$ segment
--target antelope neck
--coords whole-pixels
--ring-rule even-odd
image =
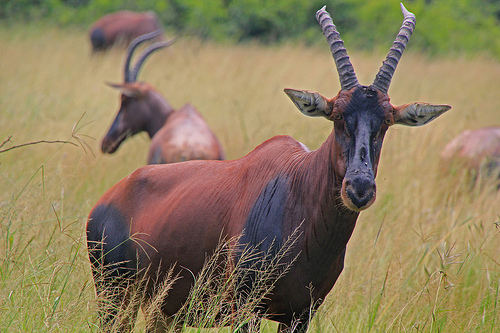
[[[304,222],[308,229],[306,237],[314,237],[316,242],[320,241],[320,238],[325,237],[324,241],[331,243],[331,232],[336,233],[338,228],[344,228],[346,223],[353,227],[359,213],[350,210],[345,207],[340,196],[345,170],[338,170],[344,167],[344,163],[337,158],[341,150],[335,139],[335,133],[332,131],[328,138],[317,150],[307,153],[303,161],[294,173],[292,191],[296,192],[297,197],[300,197],[303,202],[298,206],[303,206],[303,209],[310,211],[305,215],[311,220]],[[348,240],[343,240],[339,243],[345,245]],[[316,233],[317,229],[322,229],[322,232]]]
[[[161,128],[162,128],[168,119],[171,114],[175,111],[169,102],[158,93],[154,91],[150,91],[150,115],[148,123],[146,125],[146,131],[151,139]]]

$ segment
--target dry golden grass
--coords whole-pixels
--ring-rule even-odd
[[[327,332],[495,332],[500,325],[499,309],[500,249],[500,194],[490,186],[471,188],[460,172],[440,171],[439,152],[450,139],[462,130],[500,123],[500,101],[497,97],[500,86],[500,63],[489,59],[430,59],[420,54],[405,54],[397,70],[389,92],[395,105],[418,101],[450,104],[454,109],[423,128],[393,127],[386,137],[377,179],[378,199],[372,208],[362,213],[348,248],[344,271],[313,322],[310,331]],[[12,135],[12,145],[44,139],[77,141],[71,137],[74,124],[86,125],[75,133],[91,146],[95,154],[72,145],[44,144],[22,148],[0,154],[0,261],[0,328],[4,331],[96,331],[95,302],[84,238],[85,220],[92,206],[109,187],[145,163],[149,140],[145,134],[128,139],[115,155],[105,156],[99,152],[100,141],[115,115],[118,107],[118,93],[104,85],[104,81],[121,82],[124,50],[115,49],[105,55],[91,56],[86,34],[82,31],[29,26],[0,27],[0,142]],[[139,78],[152,84],[176,107],[189,101],[200,110],[222,142],[230,159],[241,157],[262,141],[278,134],[288,134],[315,150],[331,132],[331,124],[323,119],[307,119],[298,112],[283,92],[284,87],[315,90],[331,98],[339,89],[338,78],[327,46],[313,48],[296,45],[265,47],[254,45],[222,45],[186,39],[181,39],[167,50],[156,53],[147,62]],[[372,55],[349,50],[361,84],[370,84],[385,54]]]

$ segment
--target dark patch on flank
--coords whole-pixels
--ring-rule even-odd
[[[87,244],[89,252],[89,257],[94,271],[102,271],[103,269],[111,276],[117,276],[124,277],[129,276],[135,272],[137,267],[137,263],[129,233],[129,225],[126,219],[117,208],[110,205],[98,205],[91,213],[87,227]]]
[[[260,194],[252,208],[245,224],[243,235],[240,240],[240,243],[251,248],[255,248],[264,253],[275,254],[278,252],[282,242],[282,229],[284,210],[289,189],[288,183],[285,177],[278,176],[269,182]]]
[[[266,271],[268,274],[270,267],[267,266],[271,259],[275,258],[281,248],[283,241],[282,230],[284,214],[284,210],[289,190],[287,179],[284,177],[277,176],[266,185],[255,202],[246,221],[242,237],[240,239],[240,260],[245,248],[248,254],[244,256],[244,261],[239,265],[245,272],[240,276],[241,280],[238,284],[238,292],[243,299],[250,295],[259,271]]]

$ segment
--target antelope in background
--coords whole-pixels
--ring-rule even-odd
[[[496,181],[500,180],[500,126],[492,126],[473,130],[466,130],[450,141],[441,152],[441,160],[448,165],[455,163],[461,163],[467,169],[472,172],[475,180],[479,176],[490,177]]]
[[[174,41],[160,42],[151,45],[143,51],[132,70],[130,68],[130,64],[133,53],[137,46],[147,40],[157,37],[161,32],[157,31],[137,38],[130,44],[126,54],[123,84],[108,84],[121,91],[121,103],[119,111],[110,128],[102,141],[101,149],[103,153],[113,154],[125,139],[145,130],[152,139],[148,155],[148,164],[172,163],[196,159],[209,159],[220,160],[224,159],[224,153],[220,143],[202,116],[193,105],[187,104],[176,111],[163,96],[149,84],[137,81],[138,74],[145,60],[152,52],[171,45]]]
[[[93,52],[103,51],[116,44],[123,44],[127,45],[136,37],[162,29],[160,21],[154,12],[150,12],[138,13],[130,11],[120,11],[103,16],[91,26],[89,34]],[[159,35],[158,39],[163,39]]]
[[[108,190],[95,205],[88,218],[87,233],[89,256],[94,271],[97,294],[119,285],[119,277],[142,276],[149,282],[144,284],[145,304],[153,297],[155,288],[171,266],[181,278],[175,282],[161,308],[167,324],[187,299],[190,290],[207,257],[214,252],[220,242],[242,235],[237,246],[251,246],[264,253],[276,253],[294,231],[299,235],[285,260],[295,258],[281,278],[273,282],[274,287],[257,309],[257,315],[280,322],[279,331],[305,332],[311,316],[332,288],[343,269],[346,247],[360,213],[374,203],[376,196],[375,178],[385,132],[393,125],[421,126],[428,123],[452,107],[417,102],[393,107],[387,94],[395,69],[415,26],[415,16],[401,5],[404,21],[389,53],[372,84],[367,87],[359,84],[343,43],[325,7],[317,12],[316,17],[330,46],[340,79],[341,90],[335,97],[328,99],[316,92],[302,90],[284,89],[286,93],[304,115],[325,117],[334,124],[331,134],[317,150],[312,151],[289,136],[277,136],[265,141],[244,157],[230,161],[198,161],[140,168]],[[126,307],[131,296],[124,292],[113,300],[117,306]],[[108,269],[113,278],[100,280],[97,272]],[[115,321],[114,313],[102,313],[105,324]],[[129,322],[125,321],[121,330],[131,330],[135,313]],[[162,332],[164,322],[158,316],[155,329]],[[239,253],[236,249],[231,262],[238,262]],[[251,288],[254,281],[248,281],[247,287]]]

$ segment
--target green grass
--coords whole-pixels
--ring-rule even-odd
[[[499,293],[500,267],[500,195],[491,184],[472,188],[461,170],[448,171],[438,160],[439,152],[450,139],[462,130],[500,123],[500,101],[498,97],[500,64],[488,59],[430,59],[420,54],[405,54],[397,70],[389,92],[395,105],[418,101],[450,104],[454,109],[423,128],[393,127],[386,137],[377,177],[378,197],[374,206],[362,213],[347,249],[345,269],[312,322],[310,332],[496,332],[500,326]],[[105,156],[99,152],[100,141],[115,115],[118,105],[118,93],[105,86],[104,81],[120,82],[122,78],[123,50],[114,50],[102,56],[91,56],[86,34],[82,31],[29,26],[0,27],[0,142],[12,137],[4,147],[40,140],[67,140],[76,144],[41,144],[15,149],[0,155],[0,330],[7,332],[49,331],[98,332],[94,289],[86,251],[84,230],[86,218],[93,205],[108,188],[135,169],[145,164],[149,140],[145,134],[127,140],[115,155]],[[262,141],[278,134],[288,134],[315,150],[331,132],[331,125],[323,119],[304,118],[295,108],[283,92],[284,87],[315,90],[331,98],[339,89],[338,78],[326,42],[323,48],[309,48],[298,45],[267,47],[252,45],[229,46],[182,39],[167,50],[155,53],[146,64],[139,78],[154,85],[178,108],[188,101],[198,107],[222,142],[230,159],[241,157]],[[370,84],[386,54],[365,54],[349,50],[359,81],[364,84]],[[276,330],[275,323],[263,322],[263,332]],[[140,315],[136,332],[146,327],[145,319]]]

